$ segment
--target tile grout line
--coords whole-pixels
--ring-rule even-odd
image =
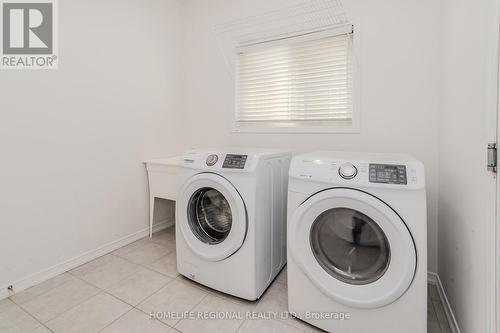
[[[178,277],[173,277],[162,273],[155,270],[143,264],[140,264],[134,263],[128,259],[117,256],[118,257],[129,262],[130,263],[134,264],[151,271],[157,273],[161,275],[172,279],[176,279]],[[175,253],[175,250],[174,250],[162,256],[150,264],[152,264],[173,253]]]
[[[31,298],[30,301],[35,298],[45,295],[55,289],[65,285],[71,282],[72,281],[66,281],[54,287]],[[17,302],[11,298],[17,295],[15,294],[12,295],[6,298],[18,306],[22,308],[22,304]],[[20,292],[21,293],[29,291],[29,289],[33,288],[40,285],[47,281],[44,281],[27,289]],[[74,276],[67,271],[67,272],[62,273],[54,277],[55,278],[64,274],[68,274],[73,277],[77,278],[78,277]],[[30,302],[28,301],[26,302],[22,302],[25,303]]]
[[[23,306],[23,304],[17,302],[12,298],[15,294],[6,298],[10,301],[38,323],[45,328],[51,332],[53,332],[46,324],[79,306],[94,297],[102,293],[105,293],[122,302],[132,307],[127,313],[133,309],[137,309],[136,307],[120,299],[109,293],[104,289],[85,280],[79,276],[71,272],[71,269],[56,276],[60,276],[66,274],[74,278],[95,288],[99,291],[75,305],[56,315],[56,316],[45,321],[40,320],[37,318]],[[175,279],[171,277],[156,271],[142,264],[137,264],[132,262],[126,258],[121,257],[112,253],[113,251],[103,255],[79,266],[80,267],[104,256],[109,255],[119,258],[127,262],[144,268],[161,275],[170,279],[167,283],[153,293],[142,300],[142,302],[156,293]],[[66,281],[32,298],[32,299],[44,296],[55,289],[70,283],[72,281]],[[169,250],[169,252],[157,259],[159,260],[164,257],[176,251],[171,251],[166,247],[160,244],[154,243],[152,240],[151,242],[165,249]],[[125,276],[117,282],[121,282],[136,273],[135,272]],[[104,265],[100,265],[88,271],[91,272],[101,267]],[[136,242],[147,238],[145,237],[136,241]],[[41,283],[32,287],[34,287],[41,284]],[[174,328],[166,324],[169,327]],[[123,247],[130,245],[129,244]]]
[[[34,332],[38,329],[42,327],[46,329],[48,332],[53,333],[55,332],[53,331],[46,326],[42,323],[39,324],[41,325],[32,330],[28,332],[25,333],[30,333]]]
[[[10,301],[30,317],[34,319],[36,322],[40,324],[41,325],[37,327],[41,327],[40,326],[44,327],[51,332],[54,332],[46,326],[45,323],[44,323],[36,318],[34,315],[29,312],[19,304],[12,300],[10,300]],[[38,328],[34,328],[36,329],[29,331],[32,332]]]
[[[131,307],[128,311],[114,320],[108,325],[98,331],[99,332],[103,330],[106,327],[110,325],[120,318],[122,317],[131,311],[136,308],[132,305],[123,300],[122,300],[106,291],[106,290],[100,288],[96,286],[97,289],[99,289],[99,293],[96,294],[76,305],[65,311],[59,314],[55,317],[47,321],[48,322],[53,320],[57,318],[79,306],[89,300],[101,294],[106,294],[120,302],[125,304]],[[51,330],[47,327],[52,333],[53,331]],[[81,280],[85,283],[86,281]],[[43,323],[41,325],[45,326]]]
[[[175,278],[170,277],[155,271],[147,268],[138,264],[134,264],[136,265],[158,274],[168,279],[168,282],[167,282],[152,293],[146,296],[142,299],[141,299],[137,305],[141,304],[141,303],[152,296],[165,287],[171,282],[175,280]],[[92,283],[88,282],[91,286],[92,285],[113,297],[135,308],[135,306],[120,298],[114,295],[110,292],[108,290],[111,286],[104,289],[94,285]],[[133,275],[137,273],[136,271],[127,276],[123,279],[120,279],[120,280],[115,283],[118,284],[133,276]],[[133,263],[125,259],[123,260],[125,260],[133,264]],[[81,280],[85,282],[87,281],[83,280]]]
[[[74,277],[90,285],[103,291],[106,290],[98,286],[93,283],[86,280],[81,276],[76,275],[70,271],[66,272]],[[129,274],[126,274],[117,281],[114,283],[118,283],[124,280],[134,274],[136,272],[133,272]],[[88,271],[87,273],[83,274],[84,275],[85,275],[98,269],[106,265],[104,264],[96,267]],[[130,264],[131,262],[125,259],[118,256],[114,255],[110,253],[106,255],[111,255],[115,257],[125,261]],[[92,262],[91,260],[89,263]]]
[[[138,264],[134,263],[126,258],[124,258],[118,255],[113,254],[114,251],[103,255],[90,261],[83,264],[75,268],[80,267],[94,261],[107,255],[110,255],[119,258],[128,262],[129,263],[140,266],[149,270],[170,278],[175,279],[173,277],[163,274],[152,269],[142,264]],[[53,278],[55,278],[62,275],[67,274],[77,279],[93,286],[99,289],[105,290],[83,279],[79,276],[71,272],[74,269],[72,269],[58,275]],[[34,297],[34,298],[42,296],[57,288],[66,285],[72,281],[67,281],[60,284]],[[11,298],[17,294],[13,294],[6,298],[16,304],[17,306],[22,307],[22,305]],[[27,289],[20,293],[27,291],[32,288],[37,286],[47,281],[44,281]],[[164,257],[176,251],[173,250],[157,259],[159,260]],[[91,272],[104,265],[100,265],[88,271]],[[158,244],[158,245],[168,250],[168,248],[162,245]],[[145,239],[145,237],[135,241],[136,242]],[[134,243],[134,242],[129,244],[122,247],[122,248],[129,245]]]
[[[244,324],[247,320],[248,319],[244,319],[238,327],[236,331],[234,332],[236,333],[240,332],[240,330]]]
[[[58,314],[54,317],[49,319],[45,322],[43,322],[43,323],[45,327],[47,323],[59,317],[69,311],[77,307],[87,301],[91,299],[100,294],[103,290],[83,280],[82,280],[75,276],[75,278],[76,278],[85,283],[97,289],[98,289],[99,292],[96,293],[87,298],[83,299],[82,301],[66,310]]]
[[[140,266],[144,268],[162,275],[163,276],[173,279],[175,279],[178,277],[173,277],[162,273],[150,268],[150,267],[146,266],[145,264],[135,263],[131,261],[127,258],[121,257],[120,255],[114,254],[112,253],[120,249],[117,249],[109,254],[133,264]],[[153,263],[158,261],[163,258],[176,252],[176,250],[171,250],[165,246],[162,245],[157,243],[153,240],[150,240],[150,243],[153,243],[169,251],[169,252],[163,255],[156,260],[149,264],[153,264]],[[149,239],[149,236],[147,236],[136,241],[136,242],[141,241],[145,239]],[[129,244],[130,245],[134,243]]]
[[[73,276],[77,279],[83,282],[88,284],[93,287],[99,290],[99,292],[90,296],[90,297],[83,299],[82,301],[66,310],[56,315],[55,317],[51,318],[44,322],[38,319],[30,312],[26,309],[20,304],[18,304],[11,300],[13,303],[20,307],[23,311],[27,313],[32,317],[34,318],[40,323],[47,328],[52,332],[53,332],[46,324],[67,312],[75,308],[90,299],[98,295],[103,290],[87,282],[82,280],[75,276]],[[52,290],[57,288],[58,287],[65,285],[67,283],[63,283],[55,288],[51,289]],[[47,294],[45,293],[42,294],[35,297],[35,298]]]
[[[105,290],[102,291],[102,292],[121,302],[128,305],[132,308],[133,308],[135,307],[131,304],[111,294]]]
[[[139,303],[135,306],[133,306],[133,308],[147,315],[150,315],[145,311],[138,307],[138,306],[142,304],[147,300],[152,297],[156,294],[162,289],[174,281],[179,281],[175,279],[170,278],[172,279],[168,282],[162,287],[155,292],[144,299]],[[161,323],[167,326],[172,329],[174,329],[177,331],[181,332],[181,331],[174,327],[182,320],[180,320],[173,326],[170,325],[160,320],[159,320]],[[190,311],[199,304],[207,297],[209,293],[207,291],[207,294],[197,303],[188,311]],[[199,288],[198,289],[203,291],[206,292],[206,291]]]
[[[101,290],[105,291],[106,289],[103,288],[94,284],[94,283],[87,281],[82,277],[75,275],[72,274],[74,277],[88,284]],[[130,277],[137,272],[135,271],[132,272],[124,275],[118,280],[113,283],[113,284],[117,283],[116,284],[121,282]],[[125,261],[130,264],[132,264],[136,266],[142,266],[138,264],[136,264],[124,258],[117,256],[114,255],[110,253],[110,255],[112,255],[120,259]],[[97,267],[92,269],[88,272],[85,274],[92,272],[101,267],[105,265],[101,265]],[[107,287],[106,288],[112,287],[111,286],[111,285]],[[70,274],[72,273],[67,272]]]
[[[205,294],[204,297],[202,297],[200,301],[196,303],[193,307],[192,307],[187,311],[192,311],[207,298],[210,294],[209,292],[205,291],[203,292],[206,292],[206,296]],[[186,319],[181,319],[172,327],[180,332],[181,332],[181,330],[176,328],[177,325],[181,323],[181,321],[185,320]],[[200,288],[199,290],[201,290]]]
[[[133,308],[144,314],[148,316],[151,314],[146,313],[146,311],[141,309],[137,307],[135,307]],[[174,327],[160,320],[157,320],[160,322],[165,325],[171,329],[174,329]],[[156,320],[158,319],[153,319]]]
[[[114,251],[108,254],[124,260],[127,262],[156,273],[160,275],[169,279],[169,281],[149,295],[145,297],[135,305],[133,305],[109,293],[106,289],[102,289],[103,292],[132,307],[131,309],[108,325],[104,328],[99,331],[99,332],[103,330],[133,310],[137,310],[146,315],[149,315],[137,307],[138,306],[164,288],[173,281],[176,279],[172,277],[164,274],[163,274],[152,269],[143,264],[134,263],[134,262],[117,254],[113,254]],[[169,252],[163,255],[153,262],[155,262],[175,252],[175,250],[171,251],[166,247],[151,240],[150,242],[163,248],[168,250]],[[161,321],[158,321],[164,325],[171,330],[175,328]],[[127,278],[131,276],[137,272],[135,272],[117,282],[118,283],[123,281]],[[148,238],[150,237],[144,237],[136,241],[137,242]],[[130,245],[129,244],[123,247]],[[141,245],[137,246],[140,247]]]
[[[104,293],[106,293],[120,301],[125,303],[129,305],[134,308],[135,308],[146,301],[148,299],[153,296],[168,285],[173,281],[175,281],[172,279],[166,283],[158,289],[151,294],[140,300],[138,304],[134,306],[134,305],[127,302],[128,301],[123,300],[116,296],[112,294],[108,291],[107,290],[103,290]]]
[[[120,316],[119,316],[110,323],[104,327],[98,330],[97,333],[101,332],[102,331],[113,324],[114,323],[120,319],[125,316],[133,310],[136,308],[132,307],[129,310]]]
[[[142,303],[146,300],[151,297],[157,293],[172,282],[175,279],[171,279],[163,285],[152,293],[148,295],[139,301],[137,305],[141,304]],[[133,306],[135,309],[135,306],[131,304],[129,305]]]

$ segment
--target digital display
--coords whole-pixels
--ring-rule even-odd
[[[370,168],[369,181],[372,183],[393,184],[400,185],[407,185],[407,177],[406,166],[402,165],[396,165],[374,164],[370,164]]]
[[[248,156],[246,155],[227,155],[225,159],[223,164],[223,168],[230,169],[244,169]]]

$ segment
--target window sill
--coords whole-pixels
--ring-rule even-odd
[[[265,126],[234,126],[232,132],[232,133],[241,134],[253,133],[256,134],[358,134],[361,132],[359,127],[355,126],[349,126],[341,127],[343,126],[327,127],[301,126],[293,127]]]

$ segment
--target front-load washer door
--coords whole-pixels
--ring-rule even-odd
[[[414,241],[406,225],[399,215],[385,203],[372,195],[358,190],[345,188],[336,188],[317,193],[304,202],[293,215],[289,228],[289,248],[294,260],[313,283],[328,296],[345,305],[358,308],[377,308],[390,304],[403,295],[412,283],[416,270],[416,253]]]
[[[184,186],[177,204],[179,208],[178,225],[187,244],[195,254],[206,260],[213,261],[219,261],[227,258],[237,251],[243,244],[247,229],[247,215],[243,200],[238,192],[230,182],[221,176],[210,173],[204,173],[192,177]]]

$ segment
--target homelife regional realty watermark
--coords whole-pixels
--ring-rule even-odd
[[[0,51],[1,60],[0,63],[0,69],[57,69],[58,65],[58,25],[56,0],[33,0],[29,1],[11,0],[0,0],[0,27],[1,31],[0,36],[1,40]]]

